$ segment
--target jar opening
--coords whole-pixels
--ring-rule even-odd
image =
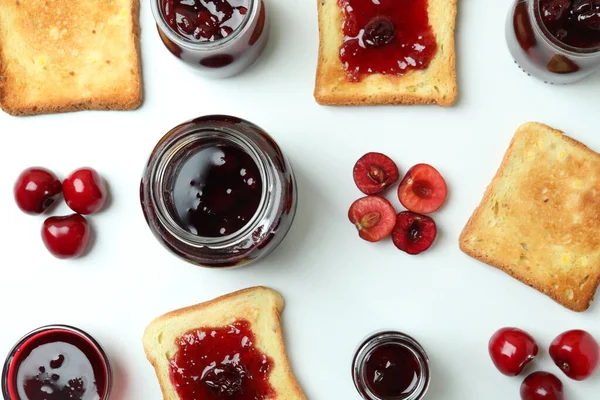
[[[402,333],[393,331],[379,333],[368,338],[358,347],[353,363],[353,376],[356,389],[365,400],[418,400],[423,398],[429,386],[430,379],[429,362],[424,350],[413,338]]]
[[[543,21],[541,10],[541,0],[531,0],[529,10],[530,14],[536,22],[533,25],[540,35],[547,43],[549,45],[553,47],[558,51],[565,52],[574,57],[596,56],[600,51],[600,46],[587,48],[574,47],[561,41],[552,34]],[[520,0],[525,1],[527,0]]]
[[[247,10],[243,16],[242,20],[238,22],[237,26],[226,36],[215,40],[208,40],[204,41],[198,40],[192,40],[182,35],[169,24],[166,20],[163,3],[167,0],[152,0],[151,3],[153,13],[157,24],[159,28],[171,41],[184,48],[193,49],[197,51],[208,50],[214,50],[218,48],[223,47],[234,40],[248,30],[251,24],[249,23],[259,11],[260,4],[260,0],[245,0],[247,3]],[[215,7],[214,13],[224,14]]]
[[[217,245],[230,242],[254,229],[254,225],[258,222],[267,205],[267,192],[270,182],[270,177],[264,161],[252,142],[238,136],[222,135],[227,131],[197,130],[182,137],[166,149],[157,165],[157,188],[154,201],[167,229],[173,234],[192,245]]]

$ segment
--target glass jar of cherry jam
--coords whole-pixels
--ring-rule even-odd
[[[369,337],[361,343],[353,359],[352,372],[355,386],[364,400],[421,400],[425,395],[430,385],[430,373],[429,360],[422,346],[413,338],[403,333],[394,331],[383,331]]]
[[[244,265],[266,255],[282,241],[291,226],[296,211],[297,197],[296,185],[291,166],[273,139],[264,130],[249,122],[232,116],[212,115],[198,118],[179,125],[167,133],[156,146],[150,157],[141,182],[141,205],[148,224],[155,235],[166,247],[185,260],[204,267],[228,267]]]
[[[573,83],[600,69],[600,0],[516,0],[509,13],[506,24],[506,37],[509,49],[516,63],[527,73],[548,83],[559,84]]]
[[[151,0],[151,6],[161,40],[170,52],[208,77],[217,78],[225,78],[238,74],[255,62],[265,48],[269,34],[269,27],[266,8],[263,0]]]
[[[88,334],[76,328],[65,325],[52,325],[39,328],[25,335],[11,350],[5,362],[2,374],[2,393],[5,400],[109,400],[112,381],[112,375],[108,357],[100,345]]]

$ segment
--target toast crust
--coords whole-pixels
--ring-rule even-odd
[[[113,0],[102,2],[81,2],[69,0],[54,0],[50,2],[42,0],[0,0],[0,108],[12,115],[31,115],[82,110],[131,110],[140,106],[142,99],[142,84],[139,36],[139,0]]]
[[[429,20],[436,38],[438,49],[428,68],[424,70],[413,70],[402,76],[375,74],[367,75],[359,82],[350,82],[339,58],[339,50],[343,43],[343,33],[342,29],[343,13],[336,0],[317,0],[319,19],[319,54],[314,95],[317,102],[322,105],[393,105],[436,104],[442,106],[450,106],[455,103],[457,96],[457,89],[455,63],[455,30],[457,7],[457,0],[428,0]]]
[[[528,123],[519,127],[494,178],[487,188],[481,202],[468,221],[459,238],[460,249],[466,254],[506,273],[550,297],[568,309],[578,312],[586,311],[592,302],[600,282],[600,202],[596,199],[600,192],[600,155],[578,141],[567,136],[563,132],[539,123]],[[519,168],[523,168],[522,172],[512,172]]]
[[[169,359],[177,350],[175,339],[185,332],[205,326],[217,327],[229,325],[238,319],[245,319],[249,321],[255,336],[255,347],[272,358],[274,363],[269,380],[279,399],[302,400],[306,398],[292,372],[287,355],[280,322],[280,315],[284,308],[284,301],[280,294],[266,287],[251,287],[216,298],[206,302],[172,311],[157,318],[149,324],[144,333],[143,340],[144,350],[148,359],[154,368],[165,400],[181,400],[170,380],[168,371]],[[268,329],[268,335],[274,340],[265,340],[265,329]]]

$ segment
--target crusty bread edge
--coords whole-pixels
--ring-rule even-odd
[[[104,100],[63,103],[56,103],[51,106],[36,106],[36,105],[17,107],[13,107],[4,101],[5,93],[5,83],[7,78],[4,74],[4,69],[7,62],[4,58],[2,44],[0,41],[0,108],[5,112],[13,116],[31,116],[43,114],[73,112],[73,111],[94,110],[100,111],[105,110],[125,111],[138,109],[143,101],[142,69],[141,65],[140,22],[140,0],[132,0],[132,7],[131,11],[132,23],[132,33],[134,44],[134,58],[136,77],[136,90],[137,96],[128,101],[108,101]]]
[[[294,386],[289,390],[296,393],[299,398],[306,398],[295,376],[292,371],[289,361],[281,327],[281,314],[284,310],[285,304],[283,297],[276,291],[264,286],[256,286],[229,293],[205,302],[171,311],[153,320],[146,328],[143,337],[145,338],[147,333],[155,324],[171,318],[176,318],[189,312],[196,312],[214,305],[222,301],[226,301],[253,291],[266,291],[276,298],[276,302],[273,311],[275,320],[277,321],[280,328],[276,333],[276,338],[279,350],[281,352],[283,365],[281,366],[289,379],[289,383]],[[167,395],[166,386],[172,383],[162,381],[157,362],[144,344],[144,351],[148,360],[152,365],[158,378],[161,391],[165,400],[180,400],[179,398],[175,399],[168,399]]]
[[[593,284],[589,286],[589,302],[579,305],[574,302],[565,301],[557,295],[554,291],[548,292],[544,288],[513,270],[509,266],[493,260],[478,252],[477,250],[469,248],[466,238],[472,231],[474,223],[478,220],[486,205],[492,196],[496,183],[503,174],[505,169],[509,165],[509,160],[512,155],[513,149],[519,137],[533,127],[538,128],[549,129],[564,140],[595,157],[600,157],[600,154],[594,151],[584,144],[566,135],[564,132],[539,122],[529,122],[520,126],[513,137],[501,163],[493,179],[486,189],[481,201],[469,219],[459,237],[459,247],[462,252],[475,259],[500,270],[527,285],[548,296],[568,309],[577,312],[582,312],[587,310],[594,299],[596,291],[600,285],[600,278]]]
[[[388,105],[422,105],[435,104],[444,107],[449,107],[455,104],[458,94],[456,66],[456,46],[455,42],[456,30],[456,22],[458,10],[457,0],[450,0],[453,6],[453,12],[451,16],[451,35],[448,40],[452,50],[450,53],[447,61],[450,68],[450,75],[449,77],[452,81],[452,91],[444,98],[443,96],[435,97],[425,97],[408,93],[399,93],[391,95],[385,95],[381,94],[368,96],[365,101],[364,97],[358,98],[352,95],[338,93],[334,94],[329,93],[323,94],[321,89],[325,65],[323,61],[325,39],[322,27],[321,14],[321,8],[323,5],[323,0],[317,0],[318,16],[319,39],[318,60],[314,91],[313,95],[318,104],[328,106],[365,106]]]

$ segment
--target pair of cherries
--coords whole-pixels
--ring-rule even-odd
[[[42,230],[42,239],[47,249],[57,258],[77,258],[84,253],[88,245],[90,237],[90,226],[83,215],[92,214],[99,211],[105,206],[108,194],[106,183],[94,169],[88,168],[83,168],[75,170],[61,183],[55,174],[47,169],[39,167],[32,167],[23,171],[16,180],[14,187],[14,197],[17,205],[24,212],[31,215],[42,214],[53,205],[62,193],[66,203],[75,213],[67,216],[56,216],[47,218],[44,222]]]
[[[418,164],[409,169],[398,188],[398,197],[402,205],[408,210],[397,214],[391,202],[378,194],[399,180],[399,172],[395,163],[384,154],[372,152],[366,154],[356,162],[353,172],[353,177],[358,189],[368,195],[355,201],[351,206],[348,213],[349,220],[357,227],[360,238],[372,242],[377,242],[391,234],[394,245],[399,249],[411,255],[418,254],[428,249],[432,244],[437,234],[437,228],[433,219],[426,215],[439,209],[445,201],[447,196],[447,186],[439,172],[433,167],[427,164]]]
[[[551,344],[549,350],[549,354],[555,364],[571,379],[581,381],[590,377],[597,368],[600,358],[600,348],[594,337],[584,330],[569,330],[557,336]],[[517,376],[538,355],[538,346],[533,337],[521,329],[509,327],[498,330],[490,339],[488,349],[493,362],[500,372],[508,376]],[[564,400],[563,383],[554,375],[547,372],[537,371],[527,376],[521,385],[520,394],[522,400]]]

